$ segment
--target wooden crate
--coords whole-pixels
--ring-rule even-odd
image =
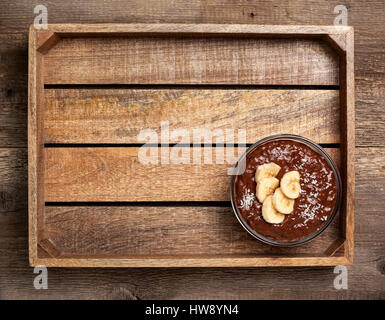
[[[354,97],[353,32],[352,27],[294,26],[139,24],[69,25],[49,25],[47,30],[38,31],[31,27],[29,42],[29,253],[31,265],[86,267],[158,267],[319,266],[348,265],[353,260],[354,200]],[[228,164],[185,164],[155,164],[145,165],[138,161],[139,142],[138,135],[142,128],[152,128],[158,133],[162,121],[168,121],[169,130],[186,129],[189,135],[194,128],[219,129],[246,129],[248,145],[270,134],[291,133],[303,135],[323,145],[338,164],[343,178],[343,204],[337,218],[321,236],[306,245],[292,248],[278,248],[265,245],[254,239],[240,226],[230,207]],[[191,157],[191,145],[185,145],[189,153],[184,157]],[[179,138],[171,137],[171,144],[180,142]],[[217,152],[221,146],[215,146],[211,152]]]

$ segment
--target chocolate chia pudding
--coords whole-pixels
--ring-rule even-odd
[[[271,137],[263,140],[250,148],[246,155],[246,168],[242,174],[234,176],[232,182],[232,203],[238,218],[247,230],[256,237],[265,242],[277,245],[292,245],[307,242],[324,230],[334,217],[339,206],[341,186],[339,174],[333,161],[321,148],[305,138],[290,135],[290,136]]]

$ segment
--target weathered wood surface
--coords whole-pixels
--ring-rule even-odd
[[[68,298],[132,299],[138,297],[142,299],[153,298],[166,298],[170,299],[187,298],[258,298],[262,299],[313,298],[337,299],[342,298],[384,298],[385,274],[385,265],[384,250],[385,236],[381,222],[385,200],[383,196],[385,185],[385,172],[383,168],[385,153],[384,148],[360,148],[357,156],[356,225],[355,260],[353,265],[348,267],[349,277],[349,290],[335,290],[333,286],[334,277],[333,268],[266,268],[258,269],[248,268],[236,269],[76,269],[49,269],[49,289],[37,291],[33,288],[34,270],[28,266],[27,235],[27,211],[26,150],[14,149],[1,149],[0,154],[0,178],[2,182],[0,217],[0,251],[2,258],[0,262],[0,298]]]
[[[344,34],[352,27],[348,26],[327,26],[297,25],[293,26],[287,25],[277,25],[235,24],[191,23],[128,23],[82,24],[73,23],[69,24],[49,24],[47,30],[39,37],[40,48],[44,48],[43,52],[47,52],[48,47],[44,44],[47,39],[52,43],[56,44],[56,41],[52,41],[53,33],[57,33],[58,37],[61,38],[75,33],[82,37],[83,36],[91,37],[104,36],[108,33],[112,33],[113,36],[146,37],[157,37],[172,36],[178,38],[204,37],[217,38],[239,38],[255,37],[255,34],[259,34],[266,38],[292,38],[299,34],[307,38],[312,38],[331,33],[337,36]]]
[[[166,148],[146,147],[142,149],[137,147],[65,148],[45,148],[45,202],[114,201],[230,201],[230,177],[227,170],[233,168],[236,161],[242,154],[242,149],[217,147],[213,148],[195,147],[180,147],[178,151],[178,158],[172,158],[175,148],[171,148],[166,156],[162,153]],[[328,148],[327,152],[339,163],[339,149]],[[221,165],[217,159],[227,159],[228,155],[235,159],[233,165],[226,161]],[[155,150],[156,154],[151,158],[155,163],[144,162]],[[182,161],[175,165],[175,160]],[[149,156],[144,156],[145,152]],[[171,157],[169,161],[167,157]]]
[[[247,143],[251,144],[266,136],[286,132],[302,135],[320,143],[338,143],[340,134],[338,111],[339,107],[339,97],[338,90],[298,90],[218,89],[214,90],[202,89],[45,89],[45,143],[143,143],[147,141],[137,139],[143,128],[155,130],[159,138],[156,143],[160,143],[160,129],[162,121],[167,121],[170,132],[181,129],[188,130],[188,140],[183,143],[193,143],[193,129],[224,130],[228,128],[247,129]],[[181,137],[169,135],[170,143],[181,143]],[[235,143],[239,133],[235,132]]]
[[[328,85],[338,85],[338,56],[326,43],[318,40],[284,39],[212,38],[178,38],[116,37],[102,38],[92,37],[90,38],[63,38],[44,56],[44,84],[210,84],[229,84]]]
[[[0,169],[1,192],[0,225],[0,298],[23,298],[28,299],[51,298],[96,298],[107,299],[166,298],[172,299],[185,298],[222,298],[299,299],[384,298],[385,276],[385,238],[383,216],[385,204],[384,197],[385,121],[383,102],[385,98],[384,74],[385,70],[385,18],[382,0],[368,2],[356,1],[294,1],[289,4],[260,1],[216,1],[208,3],[181,0],[177,1],[155,1],[148,4],[138,1],[97,2],[83,1],[49,2],[49,23],[97,23],[114,22],[235,23],[282,24],[312,24],[331,25],[335,17],[333,7],[343,3],[349,10],[349,25],[355,26],[356,124],[357,150],[355,256],[354,265],[349,267],[349,290],[334,290],[333,285],[334,275],[332,268],[267,268],[260,269],[246,268],[236,270],[226,269],[79,269],[49,269],[49,290],[35,290],[33,286],[33,269],[28,267],[27,234],[27,161],[26,150],[27,140],[26,129],[27,93],[27,30],[34,17],[33,8],[39,1],[22,1],[5,3],[0,13],[0,56],[2,63],[0,70]]]
[[[338,238],[338,217],[332,224],[317,240],[304,246],[289,248],[283,248],[269,247],[257,241],[240,227],[231,207],[155,207],[151,206],[141,207],[49,207],[45,208],[45,223],[46,237],[56,244],[56,249],[63,255],[83,255],[89,257],[97,255],[126,255],[130,257],[156,257],[187,256],[195,258],[203,257],[256,257],[256,255],[271,255],[295,257],[302,254],[322,256],[331,243]]]
[[[115,25],[108,24],[100,27],[96,25],[50,25],[49,29],[59,32],[86,32],[116,32],[129,33],[130,37],[64,37],[49,50],[45,42],[50,36],[48,32],[39,33],[36,39],[31,25],[30,84],[30,129],[37,121],[39,129],[42,110],[34,116],[35,100],[40,107],[39,100],[43,93],[39,91],[34,95],[35,87],[42,82],[37,70],[44,72],[44,83],[57,84],[56,80],[49,82],[53,73],[60,80],[70,76],[71,82],[63,84],[89,83],[104,84],[138,83],[161,84],[264,84],[324,85],[318,80],[326,69],[339,76],[339,81],[344,86],[345,78],[338,69],[344,70],[345,62],[337,63],[337,54],[323,40],[290,38],[285,40],[276,35],[271,39],[251,38],[244,33],[256,32],[272,36],[285,27],[201,24]],[[45,181],[44,185],[35,180],[29,181],[30,199],[30,265],[46,264],[50,266],[201,266],[292,266],[296,265],[309,266],[343,265],[352,263],[352,255],[334,259],[314,257],[314,253],[302,260],[298,257],[290,259],[254,258],[239,259],[235,256],[224,259],[222,255],[215,259],[171,259],[166,261],[157,259],[143,261],[132,259],[126,265],[123,260],[90,261],[86,264],[76,260],[36,260],[36,250],[44,251],[54,257],[60,254],[43,226],[43,205],[32,202],[36,197],[36,188],[43,186],[37,197],[51,202],[85,201],[224,201],[228,198],[229,178],[222,166],[206,166],[213,161],[206,158],[206,147],[203,167],[200,152],[197,159],[195,147],[192,162],[190,148],[171,148],[171,167],[162,147],[162,163],[154,166],[143,166],[143,148],[61,149],[46,149],[43,155],[40,149],[40,136],[29,129],[29,167],[38,169],[37,176]],[[282,32],[306,36],[334,32],[346,35],[350,27],[334,28],[311,26],[303,28],[296,26]],[[36,66],[38,60],[32,58],[35,53],[35,42],[39,44],[37,58],[44,52],[44,67]],[[352,235],[341,231],[341,236],[346,236],[345,252],[352,252]],[[194,32],[193,38],[170,36],[170,32]],[[216,163],[223,163],[223,148],[216,148]],[[226,126],[231,127],[241,124],[241,129],[252,127],[254,123],[244,124],[237,121]],[[229,148],[226,148],[226,161],[232,166],[241,153],[229,160]],[[36,140],[39,153],[37,161],[33,159]],[[154,37],[154,32],[166,32],[168,37]],[[65,57],[69,57],[70,61],[64,71],[59,69],[65,64]],[[138,113],[131,116],[142,122],[143,114]],[[353,207],[342,211],[342,218],[347,211],[352,217]],[[203,109],[209,119],[213,110],[209,109]],[[204,143],[212,143],[211,139],[207,140],[207,134],[203,133]],[[341,228],[346,228],[348,222],[343,219]],[[280,121],[276,116],[270,127]],[[348,130],[342,128],[341,140]],[[341,111],[341,119],[345,119],[346,111]],[[348,180],[348,186],[354,186],[354,180]],[[324,64],[322,55],[329,57]],[[35,175],[30,169],[29,179]],[[245,69],[245,65],[250,65],[254,68]],[[79,73],[83,80],[78,82]],[[220,152],[222,160],[217,160]],[[141,34],[148,31],[151,35]],[[210,183],[201,183],[207,179]],[[348,194],[350,200],[354,194]],[[236,114],[236,109],[229,115]],[[173,154],[176,150],[178,159]],[[210,92],[206,91],[209,100]],[[342,100],[345,94],[340,94]],[[92,107],[87,112],[94,111]],[[290,127],[283,129],[291,131]],[[40,170],[40,163],[44,169]]]
[[[321,79],[324,73],[336,75],[333,84],[340,84],[340,105],[341,113],[340,139],[350,144],[342,143],[344,162],[343,169],[349,166],[348,174],[343,174],[347,200],[341,207],[341,235],[347,239],[344,248],[346,260],[336,259],[333,265],[352,263],[353,253],[353,216],[354,206],[349,206],[354,196],[354,174],[352,162],[354,158],[354,101],[346,108],[346,77],[353,77],[353,72],[347,76],[344,70],[352,70],[353,60],[337,62],[338,54],[321,39],[285,38],[278,35],[285,27],[209,24],[141,24],[119,25],[107,24],[105,25],[50,25],[48,30],[64,37],[58,42],[53,38],[53,48],[49,49],[45,42],[53,36],[46,32],[39,33],[37,41],[33,36],[34,30],[32,25],[32,38],[39,43],[39,51],[44,53],[44,68],[35,67],[35,60],[30,65],[30,77],[40,83],[40,77],[35,77],[34,70],[43,70],[45,84],[199,84],[328,85]],[[46,160],[46,168],[37,175],[45,180],[43,191],[38,194],[42,200],[44,191],[46,201],[187,201],[224,201],[228,196],[224,171],[220,166],[196,166],[203,161],[200,156],[192,162],[188,153],[188,162],[180,159],[176,162],[171,160],[171,164],[188,163],[188,167],[179,165],[169,166],[168,153],[165,161],[162,153],[162,166],[142,166],[136,157],[142,150],[118,148],[94,150],[90,148],[78,150],[47,150],[40,158]],[[87,266],[79,261],[57,263],[53,261],[36,260],[36,240],[40,248],[56,258],[58,252],[42,226],[43,216],[36,213],[36,203],[30,205],[30,261],[33,266],[43,263],[53,266]],[[332,28],[324,27],[305,27],[293,26],[282,33],[307,36],[317,34],[340,33],[342,43],[352,57],[353,43],[347,40],[348,32],[352,33],[351,27]],[[148,264],[133,262],[126,266],[259,266],[272,265],[250,260],[244,264],[224,264],[219,260],[210,260],[207,265],[196,260],[188,262],[153,263],[156,259]],[[307,265],[330,265],[331,259],[299,260],[299,265],[293,260],[275,259],[273,264],[282,266]],[[105,264],[96,264],[100,266],[125,266],[124,262],[116,264],[107,259]],[[34,198],[36,193],[33,189],[41,184],[31,181],[30,198]],[[269,35],[269,39],[250,36],[253,32]],[[142,122],[143,114],[138,113],[131,116]],[[185,158],[185,151],[190,152],[190,148],[177,150]],[[29,161],[29,167],[38,167],[36,161]],[[37,84],[30,80],[31,93]],[[29,141],[35,141],[36,136],[29,134]],[[215,184],[202,184],[205,178]],[[67,33],[76,32],[76,36],[66,37]],[[212,110],[204,109],[209,119]],[[241,124],[241,128],[253,126],[252,124]],[[104,33],[103,37],[93,35],[98,32]],[[353,98],[353,85],[348,91]],[[270,125],[280,122],[277,117]],[[43,207],[41,203],[38,208],[42,213]],[[29,108],[34,107],[33,98]],[[205,158],[205,164],[212,161]],[[94,111],[93,106],[86,111]],[[225,156],[228,160],[228,148]],[[290,127],[283,129],[291,131]],[[229,165],[233,164],[239,155]]]
[[[345,249],[347,258],[353,262],[354,250],[354,222],[355,217],[354,213],[355,203],[355,139],[355,90],[354,67],[354,33],[351,29],[346,35],[344,41],[343,49],[346,53],[340,60],[340,94],[341,140],[341,163],[347,164],[341,167],[341,172],[343,189],[342,194],[343,199],[342,204],[342,209],[341,213],[344,237],[346,238]]]
[[[28,163],[29,167],[28,174],[28,216],[30,259],[32,260],[37,257],[37,240],[39,237],[39,226],[42,222],[44,218],[44,139],[44,127],[43,123],[44,117],[44,99],[43,95],[44,87],[42,75],[43,75],[42,62],[42,54],[37,51],[37,43],[36,30],[30,27],[29,42],[29,60],[28,64],[29,68],[28,73],[29,80],[28,97]]]
[[[166,1],[152,1],[150,6],[137,1],[121,1],[111,3],[94,2],[90,10],[90,1],[56,3],[50,3],[49,8],[50,14],[49,23],[101,23],[114,22],[127,23],[131,22],[146,23],[245,23],[268,24],[292,24],[332,25],[335,15],[332,10],[336,5],[345,4],[349,11],[349,25],[355,26],[355,54],[357,146],[385,146],[385,115],[382,111],[382,102],[385,98],[385,87],[382,73],[385,68],[385,48],[381,44],[385,39],[385,20],[382,0],[376,0],[366,4],[355,1],[346,1],[342,3],[337,1],[327,2],[297,0],[288,6],[281,3],[276,5],[262,1],[230,1],[226,2],[218,1],[208,3],[180,0],[172,4]],[[26,133],[27,87],[27,30],[34,18],[33,7],[39,3],[35,1],[19,1],[12,4],[5,4],[0,16],[3,22],[0,26],[0,58],[4,63],[0,71],[2,81],[0,83],[0,117],[1,121],[0,146],[25,147],[27,143]],[[312,8],[311,12],[303,8]],[[376,12],[380,13],[374,18]]]

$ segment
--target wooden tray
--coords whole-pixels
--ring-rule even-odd
[[[31,265],[93,267],[327,266],[351,264],[353,259],[354,165],[354,104],[353,31],[350,27],[294,26],[137,24],[96,25],[50,25],[47,30],[37,31],[31,26],[29,42],[29,252]],[[138,152],[142,142],[138,141],[138,134],[142,128],[153,128],[158,134],[162,121],[168,121],[170,131],[183,128],[191,135],[194,128],[247,130],[247,145],[269,135],[279,133],[300,134],[322,144],[339,165],[343,179],[343,205],[337,218],[321,236],[306,245],[293,248],[277,248],[264,245],[250,236],[238,223],[230,206],[228,164],[143,164],[138,161]],[[179,138],[171,139],[171,144],[180,142]],[[190,144],[182,147],[192,149]]]

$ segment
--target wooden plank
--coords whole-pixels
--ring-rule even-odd
[[[303,246],[291,248],[280,248],[276,247],[268,248],[248,234],[241,226],[235,216],[231,207],[103,207],[55,207],[47,206],[45,210],[45,225],[46,235],[55,246],[55,250],[59,251],[61,256],[70,256],[91,258],[96,256],[112,258],[121,255],[132,258],[149,258],[153,257],[166,258],[178,257],[181,259],[187,256],[197,258],[228,257],[233,256],[246,255],[245,258],[260,255],[264,256],[269,255],[284,257],[294,257],[304,255],[323,255],[328,246],[339,237],[339,222],[337,218],[323,234],[314,241]]]
[[[311,39],[281,39],[231,38],[201,38],[155,37],[137,36],[135,37],[119,37],[63,38],[44,56],[44,84],[239,84],[314,85],[338,85],[338,56],[324,41]]]
[[[45,111],[44,127],[46,143],[144,143],[138,139],[139,132],[146,128],[155,130],[160,138],[161,121],[168,121],[170,131],[181,129],[187,130],[192,144],[193,128],[204,128],[210,130],[247,129],[247,143],[254,143],[263,137],[284,132],[288,132],[305,136],[319,143],[339,143],[340,132],[339,123],[339,90],[281,90],[237,89],[45,89]],[[170,135],[170,143],[179,143],[181,138]],[[235,141],[238,142],[236,131]]]
[[[53,296],[64,299],[132,299],[136,297],[140,299],[195,299],[200,297],[228,299],[251,298],[255,299],[269,298],[273,299],[284,298],[322,299],[361,298],[384,299],[385,295],[383,291],[385,280],[381,270],[384,261],[380,258],[384,248],[384,242],[371,241],[365,242],[359,241],[356,246],[359,253],[353,266],[348,267],[349,278],[348,282],[349,290],[334,290],[333,281],[336,276],[331,267],[303,268],[173,268],[160,268],[156,269],[146,268],[48,268],[49,290],[36,290],[33,285],[33,270],[25,262],[27,242],[25,238],[16,237],[11,241],[0,241],[0,250],[4,259],[0,263],[0,270],[3,275],[1,284],[2,288],[0,295],[1,299],[20,298],[48,299]],[[359,211],[371,220],[369,211]],[[362,234],[362,240],[371,234],[366,230],[367,234]],[[367,287],[368,283],[372,284],[370,288]]]
[[[44,208],[44,143],[43,132],[44,126],[43,122],[44,106],[44,92],[42,74],[42,55],[37,50],[37,36],[35,28],[31,26],[29,36],[29,48],[28,97],[28,190],[28,201],[29,207],[28,211],[29,223],[29,254],[30,262],[33,263],[37,256],[37,242],[41,231]]]
[[[182,0],[174,2],[160,0],[145,6],[137,0],[128,1],[120,0],[108,3],[97,0],[91,10],[88,1],[82,2],[69,0],[64,3],[51,3],[49,7],[49,23],[62,22],[65,15],[68,22],[85,23],[107,23],[113,20],[117,22],[166,23],[254,23],[267,25],[276,24],[278,20],[284,25],[302,24],[331,25],[336,16],[330,3],[313,0],[297,0],[289,4],[281,2],[279,6],[268,5],[264,2],[250,2],[234,0],[207,2]],[[382,103],[385,99],[385,85],[383,81],[385,68],[385,47],[381,45],[385,40],[385,16],[380,15],[373,18],[374,13],[383,10],[383,0],[374,0],[369,3],[353,1],[353,5],[348,6],[349,24],[354,26],[356,32],[355,47],[356,115],[356,146],[385,146],[385,114],[382,109]],[[15,4],[5,3],[0,28],[0,60],[6,62],[0,69],[0,147],[27,147],[27,78],[28,62],[27,25],[33,21],[34,15],[29,2],[22,0]],[[302,10],[306,6],[314,10]],[[73,12],[79,13],[75,18]]]
[[[345,34],[345,49],[344,53],[340,58],[340,75],[341,91],[340,95],[341,115],[341,160],[345,165],[341,167],[343,186],[343,198],[341,214],[342,219],[343,235],[346,239],[345,245],[346,251],[346,256],[352,263],[353,259],[354,235],[354,208],[355,186],[355,120],[354,77],[354,34],[352,30]]]
[[[38,259],[30,266],[41,265],[49,267],[105,267],[109,268],[130,267],[173,267],[177,268],[184,267],[237,267],[262,267],[266,266],[275,267],[312,266],[324,266],[349,265],[349,261],[344,257],[279,257],[251,257],[237,256],[239,257],[211,258],[206,257],[202,258],[179,258],[161,259],[157,258],[143,259],[138,258],[134,259],[126,259],[122,258],[116,259],[113,258],[109,259],[98,258],[92,259],[66,258],[52,258]]]
[[[352,30],[346,34],[346,124],[347,122],[346,131],[346,160],[347,186],[348,184],[347,193],[347,201],[346,205],[347,219],[346,229],[347,249],[347,257],[351,263],[353,263],[355,218],[354,214],[355,206],[355,146],[356,142],[355,133],[355,90],[354,67],[354,34]]]
[[[139,162],[139,147],[102,147],[100,148],[45,148],[45,202],[97,201],[229,201],[230,177],[227,173],[227,169],[234,166],[228,163],[216,164],[217,154],[225,154],[224,148],[220,147],[211,149],[207,148],[208,154],[201,148],[180,147],[180,164],[174,164],[170,159],[169,164],[164,164],[167,160],[167,148],[151,148],[156,154],[151,158],[156,164]],[[237,161],[239,152],[238,148],[226,148],[226,154],[233,155]],[[331,156],[339,162],[339,149],[327,149]],[[209,155],[211,156],[212,164],[208,163]],[[200,153],[201,157],[194,158],[194,151],[196,156]],[[186,164],[188,160],[191,164]]]
[[[350,30],[350,26],[330,26],[308,25],[294,25],[296,26],[280,25],[230,24],[221,24],[217,23],[213,24],[195,23],[191,24],[185,23],[128,23],[124,23],[86,24],[80,24],[72,23],[70,24],[51,24],[47,26],[49,31],[57,33],[64,36],[85,35],[91,34],[94,35],[117,34],[134,35],[148,35],[152,36],[157,35],[215,35],[233,36],[240,37],[238,36],[261,34],[270,37],[278,36],[277,37],[297,35],[308,35],[317,36],[332,33],[343,34]]]
[[[0,233],[0,241],[7,239],[10,243],[18,235],[21,237],[27,237],[28,233],[28,216],[27,212],[28,198],[28,185],[26,177],[28,173],[28,161],[26,149],[16,148],[1,148],[0,151]],[[0,266],[2,262],[5,258],[2,258],[0,261]],[[3,252],[1,252],[1,256],[4,257]]]
[[[60,38],[57,33],[41,30],[38,34],[37,42],[36,46],[36,50],[43,54],[47,53],[60,39]]]
[[[39,299],[54,297],[65,299],[129,299],[135,296],[141,299],[182,299],[202,297],[217,298],[303,298],[325,299],[356,298],[384,299],[385,279],[384,275],[385,257],[385,235],[382,221],[385,199],[382,194],[385,187],[385,171],[381,170],[385,155],[385,148],[357,148],[356,181],[356,224],[355,234],[356,238],[354,264],[348,267],[349,281],[349,290],[335,290],[333,286],[335,275],[332,268],[327,267],[307,268],[163,268],[156,269],[142,268],[85,268],[69,269],[49,268],[49,290],[36,290],[33,285],[34,276],[27,260],[28,251],[27,188],[26,182],[27,168],[27,150],[23,148],[2,148],[0,152],[0,181],[3,182],[0,189],[8,192],[0,192],[0,250],[1,254],[0,269],[2,275],[0,283],[0,299],[34,298]],[[13,205],[9,205],[7,199],[12,199]],[[233,290],[235,286],[240,290]]]

